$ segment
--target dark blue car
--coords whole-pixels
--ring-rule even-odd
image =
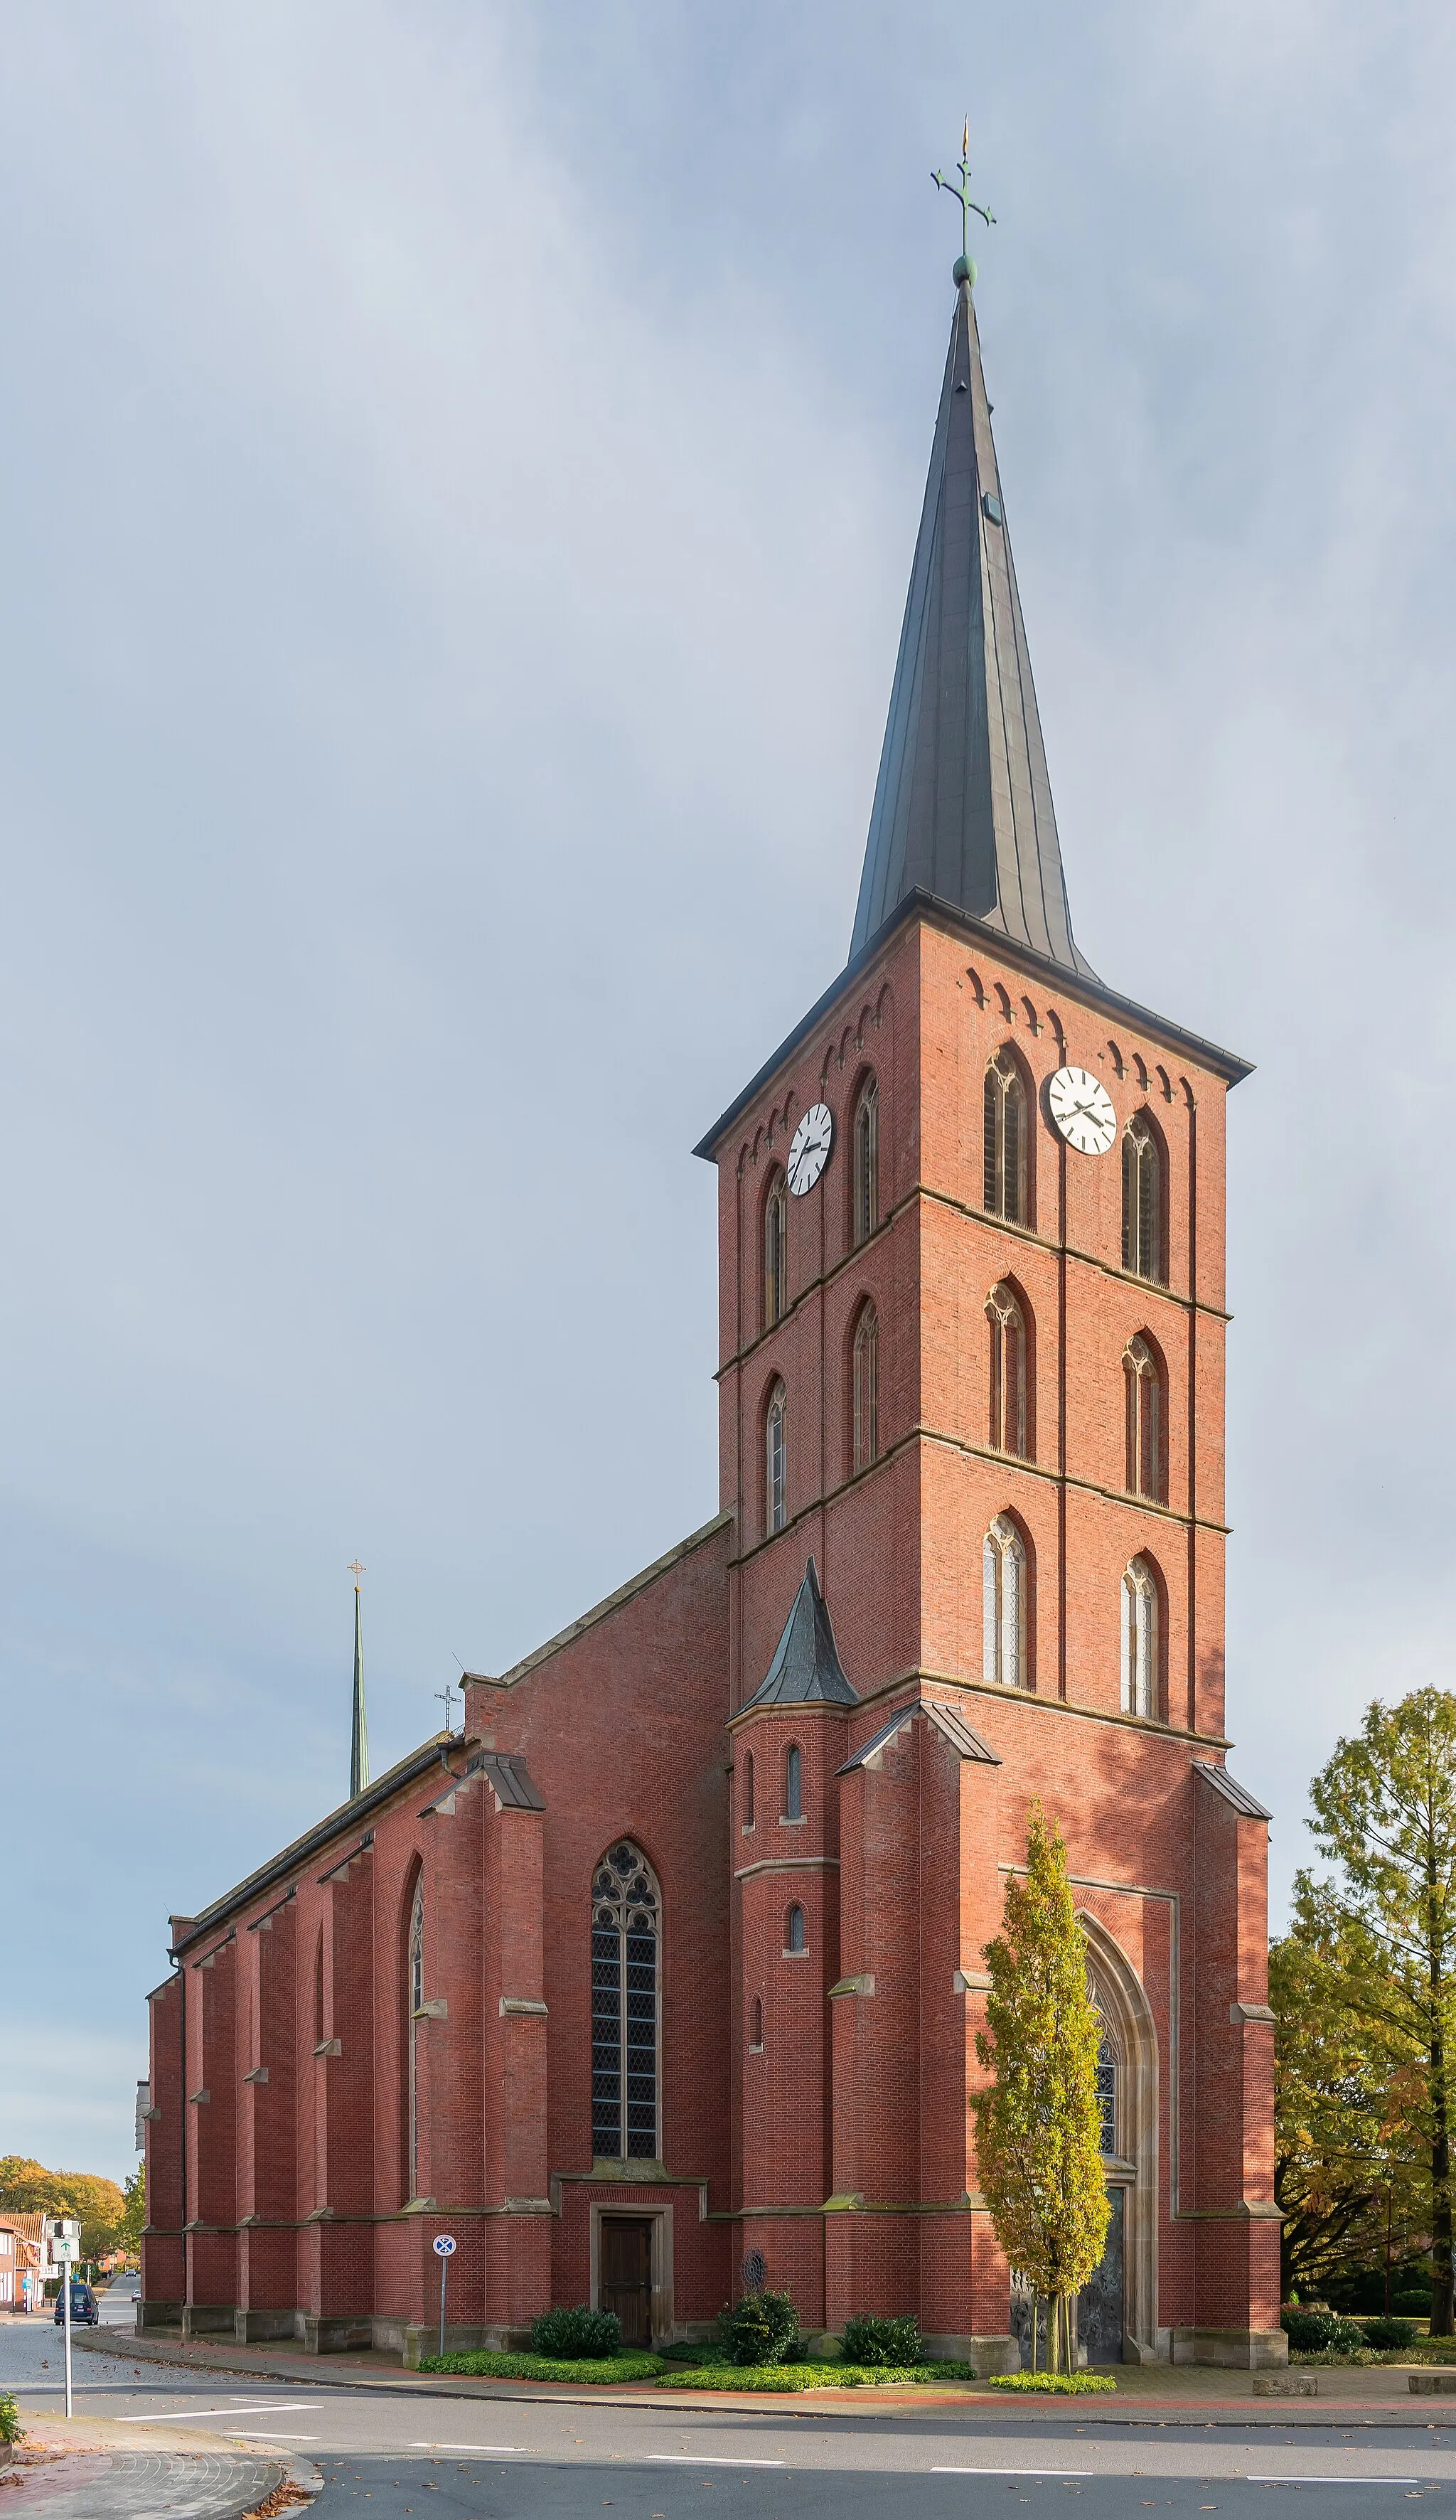
[[[89,2284],[81,2280],[72,2279],[70,2285],[70,2317],[72,2325],[87,2324],[99,2324],[99,2311],[94,2294]],[[55,2323],[62,2326],[65,2322],[64,2298],[58,2295],[55,2311]]]

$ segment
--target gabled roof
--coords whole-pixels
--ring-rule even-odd
[[[1094,977],[1073,940],[1055,817],[991,426],[970,281],[960,276],[929,471],[868,835],[851,949],[858,955],[916,889],[962,910],[1072,972]]]
[[[901,1707],[836,1772],[840,1777],[874,1764],[889,1742],[918,1715],[925,1716],[963,1759],[988,1764],[1002,1765],[999,1757],[956,1709],[937,1700],[917,1698]]]
[[[1246,1788],[1239,1783],[1222,1765],[1196,1759],[1192,1763],[1196,1772],[1242,1816],[1269,1822],[1273,1815]]]
[[[811,1556],[768,1673],[745,1707],[828,1701],[852,1707],[860,1701],[840,1664],[829,1615],[820,1588],[815,1558]]]

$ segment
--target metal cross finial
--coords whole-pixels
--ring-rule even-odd
[[[350,1562],[349,1570],[355,1579],[355,1588],[357,1592],[360,1588],[359,1580],[367,1569],[358,1560]]]
[[[962,208],[962,254],[953,271],[956,282],[966,278],[974,287],[976,270],[969,254],[969,215],[973,210],[989,226],[997,223],[990,209],[972,201],[969,194],[970,167],[969,162],[969,129],[967,116],[963,129],[962,158],[960,161],[960,185],[953,184],[938,170],[933,170],[932,181],[958,200]]]
[[[445,1706],[445,1729],[447,1732],[453,1732],[453,1700],[457,1692],[454,1685],[448,1683],[444,1690],[435,1693],[438,1699],[442,1700]]]

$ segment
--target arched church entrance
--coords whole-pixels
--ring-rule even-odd
[[[1141,1981],[1110,1932],[1084,1911],[1078,1916],[1087,1942],[1089,1986],[1102,2027],[1098,2063],[1098,2095],[1102,2126],[1101,2146],[1111,2212],[1103,2260],[1079,2298],[1078,2341],[1091,2365],[1153,2359],[1157,2343],[1158,2134],[1158,2068],[1156,2029]]]

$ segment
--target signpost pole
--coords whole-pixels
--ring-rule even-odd
[[[456,2250],[457,2242],[453,2236],[441,2233],[434,2238],[431,2248],[440,2260],[441,2277],[439,2334],[439,2353],[442,2361],[445,2353],[447,2278],[449,2260]]]

